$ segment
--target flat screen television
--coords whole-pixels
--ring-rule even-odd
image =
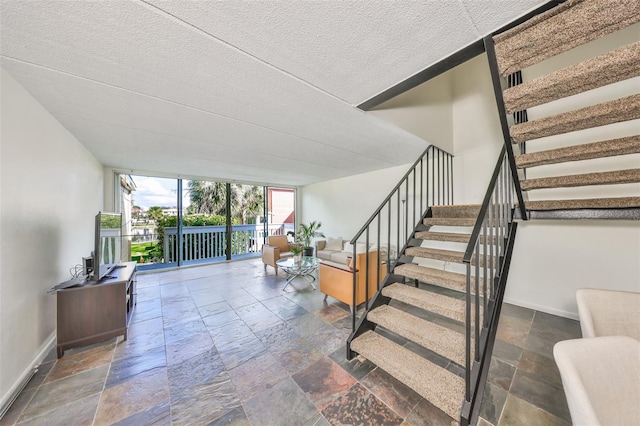
[[[96,215],[95,222],[95,240],[93,266],[93,270],[90,281],[99,281],[111,272],[121,260],[121,243],[122,221],[122,213],[117,213],[100,212]]]

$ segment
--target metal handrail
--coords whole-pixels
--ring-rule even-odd
[[[513,221],[515,202],[515,183],[508,164],[508,152],[503,145],[495,167],[468,244],[462,260],[466,266],[465,353],[465,399],[461,416],[462,423],[468,423],[471,417],[471,412],[477,405],[478,394],[482,392],[479,385],[488,368],[495,330],[509,265],[516,225]]]
[[[365,274],[364,283],[368,311],[371,305],[369,301],[370,288],[379,292],[386,278],[393,270],[398,261],[398,255],[403,252],[413,235],[418,220],[422,219],[430,207],[435,204],[453,204],[453,156],[440,148],[431,145],[420,155],[362,227],[349,242],[352,246],[352,266],[353,270],[352,293],[352,330],[355,334],[357,316],[355,308],[357,304],[357,270]],[[371,242],[375,244],[377,252],[377,265],[370,275],[370,258],[369,254],[372,250]],[[364,252],[366,257],[364,268],[358,268],[357,261],[359,252]],[[382,270],[382,265],[386,265],[386,272]],[[380,251],[386,251],[384,256]]]
[[[515,194],[517,198],[521,216],[525,221],[528,218],[526,210],[525,200],[526,196],[521,187],[517,166],[515,162],[515,156],[508,123],[506,110],[502,93],[502,89],[493,38],[490,34],[484,38],[484,43],[489,65],[490,72],[494,89],[494,93],[498,110],[503,138],[508,160],[510,170],[514,184],[515,190]]]

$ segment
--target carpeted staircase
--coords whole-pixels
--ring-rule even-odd
[[[464,393],[463,367],[465,363],[465,340],[464,331],[466,274],[454,271],[463,269],[462,258],[480,207],[479,205],[433,206],[430,217],[424,219],[394,270],[381,293],[390,302],[372,309],[367,316],[367,320],[376,325],[375,331],[367,331],[351,341],[351,349],[379,366],[410,387],[454,419],[459,419]],[[426,245],[436,246],[443,243],[448,245],[447,249],[421,246]]]
[[[577,108],[545,114],[530,109],[640,76],[640,42],[637,41],[506,89],[498,88],[499,108],[504,107],[503,130],[515,156],[510,157],[520,178],[509,182],[501,176],[501,188],[496,188],[495,177],[488,192],[483,207],[483,222],[476,224],[480,205],[432,206],[421,224],[415,229],[377,296],[363,316],[348,343],[349,352],[368,359],[414,390],[456,421],[472,422],[478,406],[476,396],[484,386],[481,377],[490,357],[495,328],[507,273],[516,225],[505,231],[505,217],[511,218],[511,208],[521,212],[520,207],[507,199],[505,185],[519,185],[528,196],[520,197],[526,208],[526,218],[560,218],[568,211],[575,218],[640,218],[640,124],[622,135],[607,137],[608,129],[588,133],[592,129],[640,119],[640,90]],[[485,39],[495,84],[499,76],[505,77],[640,22],[640,0],[570,0],[503,33]],[[465,399],[465,366],[474,365],[476,387]],[[585,192],[569,193],[562,197],[557,196],[559,188],[570,191],[595,186],[606,188],[591,197],[584,197]],[[471,268],[462,262],[472,230],[478,237],[470,262]],[[482,358],[469,361],[465,346],[469,344],[477,356],[480,339],[490,347]],[[535,117],[530,121],[517,119],[516,124],[507,127],[507,115],[529,110],[533,113],[517,117]],[[466,292],[468,283],[481,281],[479,270],[485,283],[484,295],[471,284],[472,299]],[[498,296],[486,292],[486,281],[501,283]],[[465,336],[466,319],[471,311],[470,323],[476,331],[467,343]],[[485,214],[487,204],[491,209],[509,206],[503,216]],[[608,196],[608,188],[625,187],[623,191],[615,190],[616,195],[627,192],[624,196]],[[513,154],[507,149],[496,169]],[[555,136],[577,133],[556,143]],[[484,331],[480,335],[477,324],[483,323]],[[471,300],[470,310],[466,312],[466,300]],[[503,173],[514,175],[507,165]],[[500,216],[503,223],[492,223]],[[613,157],[621,161],[607,161]]]
[[[640,83],[635,84],[635,91],[615,99],[581,105],[589,97],[598,98],[592,94],[582,95],[580,108],[558,111],[556,107],[545,105],[572,96],[572,103],[583,93],[640,76],[640,40],[537,77],[503,91],[505,111],[509,114],[538,107],[537,119],[512,125],[509,129],[511,142],[521,148],[515,151],[515,163],[521,171],[521,187],[528,195],[525,205],[531,218],[560,218],[564,216],[547,213],[553,211],[608,209],[640,209],[640,157],[632,155],[640,153],[640,124],[630,124],[632,134],[610,139],[600,136],[611,133],[604,128],[590,132],[589,130],[640,119]],[[569,61],[557,57],[570,50],[640,22],[640,0],[576,0],[566,2],[514,28],[493,37],[498,70],[503,77],[528,68],[545,61],[550,69],[554,63]],[[617,214],[607,216],[589,211],[582,218],[618,218]],[[640,218],[640,210],[635,210],[634,215],[624,218]],[[607,185],[600,191],[585,188]],[[624,156],[617,161],[602,158]],[[574,212],[570,217],[582,217]]]

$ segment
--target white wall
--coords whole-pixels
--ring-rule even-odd
[[[323,182],[302,187],[298,191],[298,216],[298,222],[307,223],[314,220],[323,222],[321,230],[327,237],[341,237],[345,239],[351,239],[359,230],[408,170],[411,164]]]
[[[445,73],[425,83],[381,104],[369,113],[392,123],[442,149],[450,153],[453,153],[452,116],[452,90],[451,73]]]
[[[503,138],[486,55],[481,55],[451,70],[453,88],[452,105],[454,172],[454,197],[457,204],[481,203],[485,193],[500,151],[503,145]]]
[[[640,292],[640,224],[632,221],[537,221],[533,222],[520,222],[517,232],[513,258],[505,298],[507,302],[558,315],[577,319],[577,306],[575,300],[575,291],[580,288],[602,288]]]
[[[103,169],[96,159],[6,72],[1,69],[0,227],[0,407],[4,405],[15,389],[32,368],[37,366],[55,342],[56,311],[54,294],[47,294],[47,290],[59,282],[69,279],[69,268],[81,262],[81,257],[89,254],[93,245],[94,215],[102,207],[103,193]]]

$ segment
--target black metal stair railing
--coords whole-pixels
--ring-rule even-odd
[[[398,262],[399,255],[403,252],[414,235],[416,227],[432,205],[447,205],[453,203],[453,155],[432,145],[427,148],[362,227],[351,240],[353,279],[352,296],[353,294],[351,319],[352,333],[347,342],[347,357],[351,359],[350,342],[368,327],[365,320],[368,310],[373,309],[375,301],[383,299],[380,292]],[[365,310],[358,310],[356,306],[365,302]]]
[[[526,209],[527,193],[522,191],[520,181],[524,176],[524,172],[518,169],[516,165],[514,148],[520,150],[520,153],[524,153],[527,147],[523,144],[514,146],[511,139],[509,128],[509,120],[510,118],[506,112],[503,96],[503,82],[500,76],[496,55],[494,41],[490,34],[483,39],[487,56],[494,92],[503,138],[504,146],[506,150],[509,168],[514,186],[514,194],[518,201],[518,208],[520,211],[520,216],[525,220],[529,220]],[[526,110],[525,113],[520,115],[515,115],[512,119],[524,119],[526,122]],[[511,84],[519,84],[516,78],[508,83]]]
[[[512,174],[510,169],[507,149],[503,147],[499,157],[466,250],[463,259],[466,266],[466,309],[465,332],[466,347],[465,378],[465,398],[461,414],[461,424],[471,424],[477,416],[489,367],[493,345],[512,253],[517,223],[513,221],[516,196],[516,191]]]

